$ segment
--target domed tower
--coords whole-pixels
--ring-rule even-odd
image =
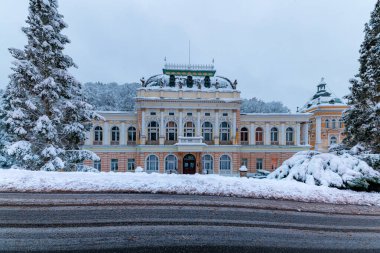
[[[301,107],[300,112],[305,113],[312,113],[309,124],[309,141],[312,149],[322,152],[327,152],[329,147],[332,145],[341,143],[343,137],[344,124],[342,120],[342,114],[344,110],[348,108],[348,107],[342,100],[326,90],[327,83],[325,81],[323,77],[317,87],[317,91],[305,105]]]

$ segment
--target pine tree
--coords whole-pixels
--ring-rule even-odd
[[[355,79],[350,80],[351,86],[350,88],[351,94],[347,95],[348,103],[350,107],[344,114],[344,119],[346,127],[345,131],[346,133],[345,143],[351,147],[359,143],[364,145],[373,152],[380,153],[380,1],[378,0],[372,13],[369,23],[366,24],[364,29],[365,35],[364,41],[361,46],[359,59],[360,65],[359,72]]]
[[[27,36],[28,42],[23,50],[9,49],[15,60],[12,68],[13,72],[10,76],[10,81],[5,91],[4,100],[4,109],[6,113],[4,120],[7,132],[10,137],[10,143],[7,151],[10,156],[14,158],[15,166],[35,170],[73,170],[76,164],[86,159],[99,159],[94,153],[84,150],[80,150],[80,145],[85,139],[85,133],[90,130],[92,119],[98,119],[98,115],[92,111],[92,106],[84,102],[81,84],[67,71],[71,67],[76,67],[72,59],[63,53],[65,44],[70,43],[69,39],[60,32],[67,27],[63,20],[63,16],[57,12],[58,5],[57,0],[30,0],[29,9],[29,14],[26,21],[27,25],[22,30]]]

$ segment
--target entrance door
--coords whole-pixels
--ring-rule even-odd
[[[195,174],[196,170],[196,160],[195,156],[191,154],[187,154],[183,159],[183,174]]]

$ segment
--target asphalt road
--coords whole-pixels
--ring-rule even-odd
[[[206,196],[190,196],[155,194],[52,194],[0,193],[0,251],[76,251],[143,252],[299,252],[380,252],[380,207],[332,205],[286,201]]]

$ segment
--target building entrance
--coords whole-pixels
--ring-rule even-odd
[[[196,170],[196,160],[195,156],[191,154],[188,154],[184,156],[183,161],[183,174],[195,174]]]

